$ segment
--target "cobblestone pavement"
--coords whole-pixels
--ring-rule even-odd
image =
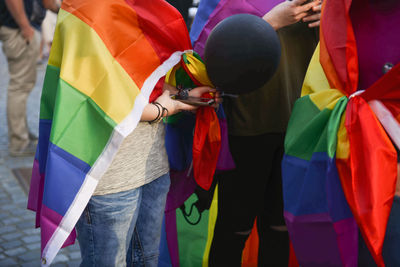
[[[9,157],[8,152],[7,123],[6,125],[6,95],[8,80],[8,73],[6,60],[2,52],[0,52],[0,267],[7,266],[22,266],[27,267],[40,266],[40,230],[34,228],[35,216],[33,212],[26,209],[27,201],[27,196],[12,173],[12,168],[28,167],[32,167],[33,157],[17,158]],[[37,83],[28,101],[28,123],[30,128],[33,133],[38,134],[39,105],[41,89],[43,81],[45,69],[45,65],[38,65],[38,76]],[[62,249],[54,260],[52,266],[79,266],[80,260],[79,245],[75,245]]]

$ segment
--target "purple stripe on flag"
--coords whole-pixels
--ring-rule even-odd
[[[43,204],[55,211],[59,214],[64,215],[75,198],[85,178],[87,173],[90,169],[89,165],[81,160],[70,154],[56,145],[50,143],[49,152],[47,161],[46,174],[44,189]]]
[[[349,218],[334,223],[334,228],[337,234],[337,238],[340,252],[341,252],[341,257],[343,264],[343,266],[348,267],[358,267],[358,228],[354,218]]]
[[[290,238],[292,242],[298,261],[301,266],[313,267],[328,266],[343,266],[336,236],[336,234],[332,220],[327,213],[323,213],[297,216],[285,211],[284,214],[287,226],[290,234]]]
[[[192,174],[190,175],[187,174],[187,171],[178,171],[170,170],[171,185],[168,194],[167,198],[165,212],[170,211],[174,210],[174,211],[182,205],[193,193],[197,185],[194,179]]]
[[[262,16],[279,3],[284,2],[281,0],[268,0],[270,1],[260,0],[245,1],[243,0],[221,0],[218,4],[215,9],[211,14],[203,29],[193,47],[196,52],[203,56],[204,48],[207,38],[211,31],[219,22],[228,17],[235,14],[245,13],[252,14],[258,16]]]
[[[221,135],[221,145],[218,159],[216,169],[222,171],[230,170],[235,168],[234,160],[233,159],[229,149],[228,132],[227,126],[227,122],[225,118],[223,119],[219,118],[219,122]]]
[[[59,225],[63,217],[61,215],[44,205],[43,204],[41,211],[41,248],[43,252],[43,250],[53,234]],[[66,247],[66,246],[74,244],[75,239],[76,237],[76,233],[74,229],[70,234],[69,236],[64,243],[62,247]]]
[[[39,171],[39,163],[35,158],[33,165],[31,180],[30,185],[30,189],[28,199],[28,204],[27,208],[33,211],[36,211],[36,220],[35,227],[39,227],[40,225],[40,212],[42,204],[43,188],[44,178],[44,174],[40,174]]]

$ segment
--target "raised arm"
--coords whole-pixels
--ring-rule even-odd
[[[262,17],[276,30],[277,30],[283,27],[296,23],[301,20],[306,21],[312,21],[314,22],[309,24],[310,27],[314,27],[319,25],[319,15],[321,3],[319,0],[314,1],[307,3],[305,3],[309,0],[295,0],[291,1],[285,1],[277,5],[266,14]],[[313,20],[318,20],[317,22]]]

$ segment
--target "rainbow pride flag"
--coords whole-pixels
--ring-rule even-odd
[[[189,267],[208,266],[208,257],[213,237],[214,228],[218,212],[218,199],[216,186],[212,186],[207,192],[197,188],[191,173],[187,168],[191,161],[191,147],[193,140],[191,133],[193,132],[193,119],[187,118],[181,118],[181,127],[176,127],[172,124],[167,126],[167,148],[171,169],[171,189],[168,195],[166,207],[164,228],[165,234],[162,239],[160,252],[159,266],[178,266]],[[253,14],[261,17],[282,0],[265,1],[261,0],[202,0],[191,28],[190,36],[195,52],[203,56],[205,43],[210,32],[220,21],[232,15],[243,13]],[[217,166],[217,172],[234,168],[226,137],[227,125],[225,115],[220,107],[217,113],[221,128],[222,144]],[[247,243],[243,256],[243,266],[249,267],[257,265],[258,240],[257,231],[253,229],[253,233]],[[181,131],[182,138],[174,138],[176,131]],[[182,143],[178,146],[168,147],[172,144]],[[179,146],[183,150],[177,149]]]
[[[382,256],[382,248],[388,219],[394,196],[397,177],[397,156],[393,143],[400,148],[400,63],[364,91],[357,91],[359,74],[357,48],[350,12],[351,0],[338,1],[328,0],[323,2],[323,9],[320,32],[320,43],[312,59],[303,85],[302,96],[295,104],[289,124],[285,141],[285,155],[282,163],[285,217],[296,256],[301,266],[358,266],[358,231],[360,231],[365,242],[378,266],[385,266]]]
[[[192,49],[185,23],[177,10],[163,0],[120,0],[106,1],[84,0],[64,0],[60,10],[42,92],[40,111],[39,142],[34,162],[28,208],[36,212],[36,226],[41,228],[42,254],[42,266],[49,266],[61,247],[72,244],[75,239],[74,227],[94,191],[99,180],[107,169],[124,138],[134,130],[140,119],[144,106],[161,93],[162,78],[175,65],[180,61],[183,51]]]

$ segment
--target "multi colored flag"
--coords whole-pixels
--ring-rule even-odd
[[[177,10],[163,0],[123,0],[105,1],[83,0],[64,0],[60,10],[42,92],[40,111],[39,142],[34,162],[28,208],[37,212],[36,226],[41,228],[42,252],[42,265],[47,266],[51,263],[61,247],[72,244],[75,239],[74,227],[95,189],[98,182],[110,164],[124,138],[133,131],[140,119],[144,106],[162,93],[159,81],[175,65],[179,62],[184,51],[192,49],[185,23]]]
[[[320,44],[313,57],[303,84],[302,96],[295,104],[289,124],[285,144],[285,156],[282,164],[285,211],[285,218],[296,255],[301,266],[358,266],[358,231],[360,231],[365,242],[378,266],[385,266],[382,256],[382,248],[388,219],[394,196],[397,177],[397,155],[394,146],[400,147],[400,68],[399,64],[368,88],[358,91],[359,73],[357,46],[350,11],[352,0],[339,1],[327,0],[323,5],[320,34]]]

